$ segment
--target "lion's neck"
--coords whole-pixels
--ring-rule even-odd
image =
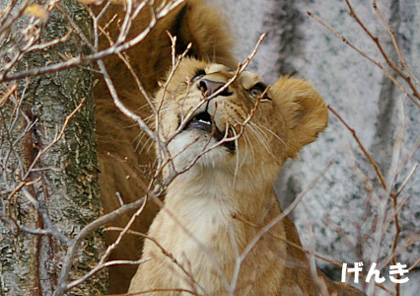
[[[177,178],[168,188],[165,200],[165,206],[159,216],[160,230],[151,234],[164,237],[164,247],[169,248],[179,263],[189,267],[199,283],[212,295],[223,295],[226,288],[216,272],[218,266],[222,274],[230,283],[233,278],[235,264],[238,254],[243,252],[249,243],[253,241],[260,229],[260,226],[265,225],[280,213],[271,190],[269,184],[257,184],[255,178],[243,179],[247,176],[237,176],[236,179],[230,174],[218,171],[195,171],[194,167],[187,173]],[[268,277],[272,276],[268,270],[272,268],[271,264],[275,262],[276,270],[273,274],[277,275],[283,271],[281,257],[275,257],[268,247],[274,242],[270,239],[260,239],[242,264],[237,287],[247,286],[255,272],[255,263],[252,258],[259,254],[258,271],[256,277],[263,276]],[[279,223],[269,231],[277,237],[285,237],[283,225]],[[281,244],[277,251],[283,254],[287,251]],[[166,233],[161,226],[165,225]],[[188,284],[184,283],[187,289]]]
[[[267,212],[266,210],[274,196],[271,189],[271,184],[264,183],[253,176],[248,176],[243,174],[235,175],[230,172],[214,169],[205,169],[201,167],[194,167],[183,175],[178,176],[168,188],[166,199],[166,205],[177,213],[176,214],[189,222],[200,221],[214,225],[225,225],[231,221],[233,215],[242,217],[253,222],[260,221]]]

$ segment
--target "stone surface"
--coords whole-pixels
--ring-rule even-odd
[[[419,132],[420,109],[398,88],[386,77],[381,69],[359,54],[306,14],[307,10],[318,16],[374,60],[386,64],[375,44],[350,15],[345,1],[236,0],[232,1],[208,0],[212,4],[222,7],[235,38],[235,51],[239,60],[244,59],[252,50],[261,33],[267,32],[267,37],[250,67],[271,83],[281,74],[293,74],[311,81],[329,104],[355,131],[360,140],[378,165],[393,192],[398,191],[414,165],[420,161]],[[350,132],[331,112],[329,126],[319,140],[305,148],[297,160],[288,162],[276,185],[278,196],[283,208],[305,189],[331,161],[330,168],[292,213],[305,247],[314,246],[319,254],[351,264],[356,261],[363,261],[366,269],[373,262],[381,263],[389,253],[395,233],[395,227],[391,213],[392,203],[386,190],[381,187],[373,169]],[[420,77],[420,2],[412,0],[390,0],[377,3],[385,19],[396,32],[398,43],[407,62],[416,75]],[[420,240],[420,169],[417,169],[399,197],[399,202],[406,201],[399,216],[402,231],[398,244],[400,251],[397,261],[410,266],[420,259],[419,243],[409,245],[408,241]],[[389,35],[374,10],[371,1],[352,0],[352,4],[358,16],[380,41],[392,60],[398,60]],[[403,296],[410,296],[420,288],[420,266],[409,273],[410,282],[401,286]],[[341,270],[319,260],[319,265],[332,276],[340,280]],[[367,288],[369,296],[374,293],[371,286]],[[388,278],[387,283],[392,292],[392,284]],[[387,267],[381,271],[386,275],[389,271]]]

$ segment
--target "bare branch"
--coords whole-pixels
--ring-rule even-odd
[[[420,104],[405,88],[380,62],[375,60],[369,56],[363,51],[354,45],[346,38],[330,26],[328,25],[322,20],[311,12],[307,12],[308,15],[319,23],[331,32],[360,55],[365,58],[372,63],[382,70],[385,75],[398,87],[399,87],[402,92],[406,94],[415,105],[420,109]]]
[[[343,124],[350,132],[364,154],[375,171],[378,178],[382,186],[385,190],[388,190],[388,186],[382,173],[373,158],[361,142],[354,129],[352,129],[342,117],[330,106],[328,106],[328,108]]]

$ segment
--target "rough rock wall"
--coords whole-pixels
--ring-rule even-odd
[[[335,1],[239,0],[230,1],[208,0],[213,4],[223,8],[235,37],[237,58],[242,60],[251,52],[260,34],[266,31],[267,37],[250,67],[272,83],[279,75],[293,73],[312,82],[323,96],[328,104],[338,112],[355,131],[360,140],[376,162],[392,192],[397,192],[414,165],[420,162],[419,140],[420,108],[416,106],[384,75],[383,71],[363,57],[306,14],[307,10],[318,16],[365,53],[384,64],[383,60],[376,46],[351,16],[344,0]],[[353,136],[331,112],[329,126],[316,143],[310,145],[304,149],[298,160],[288,162],[276,185],[276,189],[283,208],[299,195],[328,164],[332,163],[325,175],[305,197],[293,213],[303,244],[307,247],[315,246],[317,253],[351,264],[362,260],[366,269],[374,262],[383,262],[384,257],[389,254],[395,233],[395,226],[391,215],[392,203],[387,192],[379,183],[374,170],[362,152]],[[398,43],[406,60],[416,75],[420,77],[420,1],[408,0],[377,1],[385,19],[396,32]],[[419,243],[403,245],[409,240],[418,241],[420,237],[420,168],[414,174],[398,198],[399,203],[406,198],[406,202],[399,215],[401,233],[398,243],[402,250],[396,260],[411,267],[420,258]],[[373,9],[371,1],[351,0],[357,14],[366,25],[379,39],[392,60],[398,60],[390,38]],[[401,285],[401,295],[415,295],[420,287],[420,265],[408,274],[410,282]],[[340,280],[341,269],[319,260],[319,265],[332,276]],[[385,236],[381,236],[384,221],[391,222]],[[389,269],[385,268],[381,273],[388,276]],[[393,284],[388,278],[384,285]]]

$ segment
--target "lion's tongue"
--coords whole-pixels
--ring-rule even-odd
[[[213,126],[212,117],[206,112],[202,112],[195,116],[189,123],[186,128],[188,129],[192,129],[194,128],[202,130],[207,132],[213,135],[218,141],[222,138],[220,133],[217,128]]]
[[[210,123],[206,121],[200,120],[193,120],[187,125],[187,129],[199,129],[209,133],[210,134],[218,141],[222,140],[223,138],[223,134],[215,127]]]
[[[210,122],[201,120],[193,120],[188,124],[187,129],[192,129],[194,128],[202,130],[207,132],[210,133],[212,132],[212,125]]]
[[[195,117],[189,122],[185,128],[186,129],[199,129],[209,133],[210,134],[218,141],[221,141],[224,137],[225,135],[219,131],[219,129],[214,126],[213,126],[211,118],[209,114],[207,113],[201,113]],[[235,141],[230,141],[223,144],[223,145],[230,149],[231,151],[235,151],[236,147],[235,146]]]
[[[218,141],[220,141],[223,137],[223,136],[219,130],[212,124],[212,119],[210,115],[206,112],[203,112],[194,117],[188,124],[186,128],[187,129],[199,129],[209,133],[210,134]]]

